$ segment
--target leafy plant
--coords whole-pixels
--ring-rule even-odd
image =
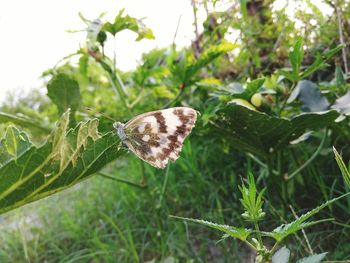
[[[218,133],[223,134],[231,139],[228,140],[235,148],[261,156],[266,157],[288,146],[290,142],[298,138],[308,130],[316,130],[331,125],[339,115],[336,111],[330,111],[319,113],[307,113],[301,114],[290,119],[275,117],[262,112],[254,111],[243,106],[235,104],[230,104],[217,111],[217,117],[213,123]]]
[[[45,143],[38,147],[33,144],[25,133],[12,126],[8,126],[5,136],[0,142],[0,177],[2,182],[0,186],[0,213],[2,213],[55,193],[71,186],[85,179],[100,170],[108,163],[120,157],[124,152],[118,148],[120,142],[116,135],[111,132],[106,134],[100,135],[97,129],[98,123],[98,119],[93,119],[85,122],[81,122],[73,129],[68,129],[70,111],[67,111],[50,135]]]
[[[40,132],[46,134],[50,132],[50,128],[41,123],[39,123],[31,118],[27,117],[28,116],[23,116],[23,114],[19,115],[10,114],[5,112],[0,112],[0,122],[3,123],[11,122],[12,123],[20,126],[29,128]]]
[[[333,151],[335,156],[335,159],[342,174],[344,180],[348,188],[350,188],[350,173],[348,169],[344,163],[344,162],[337,150],[333,147]]]
[[[323,54],[318,53],[314,62],[304,70],[302,70],[302,64],[304,56],[304,50],[302,38],[298,38],[295,43],[292,50],[288,56],[292,67],[291,71],[284,70],[280,70],[281,74],[294,83],[306,78],[316,71],[322,68],[327,66],[326,61],[328,60],[341,50],[345,46],[339,45],[336,47],[323,53]]]
[[[128,15],[123,16],[124,10],[125,9],[121,9],[115,19],[113,23],[109,22],[104,23],[102,27],[102,31],[110,33],[114,36],[118,33],[124,30],[129,30],[134,32],[138,34],[136,41],[139,41],[143,39],[154,39],[154,36],[152,30],[146,27],[142,21],[141,19],[137,19]]]
[[[213,218],[218,224],[200,220],[200,223],[224,232],[224,237],[233,236],[261,253],[257,260],[270,259],[274,262],[287,262],[302,254],[314,254],[307,243],[316,245],[321,254],[312,255],[300,262],[319,262],[327,250],[331,259],[346,259],[348,255],[348,215],[350,199],[327,206],[322,205],[293,220],[288,212],[289,204],[303,212],[318,205],[319,200],[329,200],[329,204],[349,186],[348,168],[337,153],[336,157],[344,177],[344,184],[339,184],[338,169],[330,156],[333,144],[347,161],[349,157],[349,92],[346,48],[342,43],[350,42],[346,30],[350,5],[342,1],[331,7],[338,11],[330,16],[322,14],[317,6],[308,1],[295,8],[296,22],[286,14],[287,6],[279,10],[272,7],[274,1],[243,1],[225,11],[210,10],[220,1],[192,1],[193,11],[207,13],[203,31],[198,33],[190,46],[181,48],[174,45],[144,53],[136,70],[124,72],[118,69],[115,58],[105,54],[105,47],[125,30],[135,32],[137,40],[154,38],[152,31],[141,20],[119,11],[114,20],[106,21],[103,14],[96,19],[89,20],[80,15],[85,25],[86,40],[76,52],[68,55],[42,75],[51,77],[47,84],[48,97],[39,92],[8,98],[0,110],[0,176],[4,183],[0,185],[0,212],[5,212],[71,186],[95,174],[100,174],[69,191],[26,208],[46,206],[39,221],[44,225],[33,230],[33,236],[2,231],[1,262],[87,261],[100,262],[158,261],[175,260],[215,262],[222,261],[239,262],[252,253],[234,243],[223,242],[217,247],[207,231],[199,231],[194,239],[188,240],[188,231],[172,220],[167,220],[167,215],[188,213],[188,217]],[[111,131],[110,118],[125,121],[140,113],[179,105],[192,107],[201,113],[190,140],[185,143],[179,161],[167,168],[165,175],[131,156],[126,159],[119,159],[125,153],[118,148],[119,140]],[[258,185],[264,183],[264,190],[258,193],[252,176],[239,188],[237,180],[253,159],[252,171],[256,176]],[[290,235],[311,225],[315,231],[304,242],[296,235],[298,241],[280,249]],[[315,225],[324,220],[308,221],[315,212],[321,216],[334,218],[334,224]],[[271,222],[278,222],[282,219],[286,223],[272,230],[262,231]],[[147,187],[133,183],[140,174],[147,179]],[[52,215],[52,207],[58,197],[63,208]],[[236,215],[240,204],[244,207],[244,216]],[[116,186],[103,178],[125,183]],[[337,34],[343,28],[343,41]],[[234,226],[224,225],[232,218]],[[117,166],[107,163],[117,159]],[[236,190],[228,191],[228,184]]]
[[[57,107],[58,109],[59,115],[61,115],[65,112],[70,109],[72,120],[74,124],[75,118],[75,113],[79,106],[81,99],[80,91],[78,82],[73,79],[69,76],[61,73],[55,76],[48,82],[47,86],[48,96]]]
[[[254,225],[254,230],[245,228],[218,224],[203,220],[172,216],[170,217],[207,226],[208,227],[213,228],[225,233],[224,238],[232,237],[240,240],[256,251],[257,254],[255,262],[270,262],[272,258],[272,262],[288,262],[290,254],[289,250],[284,247],[276,252],[277,249],[281,243],[283,241],[289,236],[301,230],[314,225],[332,220],[334,219],[326,219],[315,221],[306,221],[312,216],[316,214],[326,207],[338,200],[350,194],[350,192],[330,200],[302,215],[288,224],[282,224],[270,232],[260,230],[258,222],[264,218],[266,214],[262,209],[263,202],[262,200],[265,189],[258,194],[257,193],[255,182],[252,174],[248,174],[248,188],[244,184],[240,188],[242,196],[241,202],[244,209],[243,218]],[[319,262],[324,258],[325,254],[324,252],[323,254],[315,255],[299,260],[298,262]],[[269,249],[265,246],[262,237],[269,237],[274,239],[275,243],[271,249]]]
[[[180,53],[174,52],[169,56],[168,61],[168,65],[170,73],[168,84],[173,87],[177,88],[177,95],[175,99],[168,103],[167,103],[165,107],[168,107],[180,102],[182,97],[191,86],[197,82],[199,77],[198,73],[216,59],[221,56],[229,52],[235,48],[235,45],[230,43],[224,42],[214,46],[213,46],[202,52],[198,58],[195,58],[193,54],[188,50],[182,50]]]

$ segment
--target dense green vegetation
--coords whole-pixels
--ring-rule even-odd
[[[104,53],[104,46],[125,29],[137,33],[136,41],[154,38],[152,31],[143,22],[120,11],[114,21],[90,20],[80,15],[87,28],[86,42],[77,52],[66,57],[44,72],[47,96],[35,91],[29,96],[6,101],[0,108],[0,207],[2,225],[0,253],[0,262],[252,262],[265,262],[281,247],[279,256],[291,252],[291,262],[315,254],[308,262],[319,262],[324,256],[329,260],[350,260],[350,217],[349,176],[346,165],[338,158],[338,165],[334,158],[333,145],[347,165],[350,154],[350,128],[349,124],[350,100],[348,62],[350,58],[346,43],[350,42],[350,2],[345,0],[323,1],[334,11],[332,16],[327,16],[311,1],[295,1],[300,4],[293,19],[285,14],[288,7],[276,10],[272,1],[243,1],[222,12],[211,11],[220,1],[193,2],[195,12],[202,8],[207,11],[203,32],[198,32],[190,47],[178,48],[174,45],[145,53],[138,67],[131,72],[121,72],[116,66],[116,61]],[[184,145],[180,159],[163,170],[157,170],[118,146],[120,142],[112,127],[113,120],[124,122],[141,113],[180,105],[192,107],[200,113],[196,126]],[[197,225],[193,222],[221,230],[227,234]],[[238,35],[233,42],[232,35]]]

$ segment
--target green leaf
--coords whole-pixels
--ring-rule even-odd
[[[30,143],[27,135],[23,132],[19,131],[16,127],[10,125],[7,129],[3,140],[0,141],[0,168],[7,164],[8,163],[12,160],[15,160],[31,147],[31,143]]]
[[[193,56],[192,52],[184,50],[182,50],[179,54],[175,53],[170,56],[169,55],[168,64],[171,73],[172,85],[177,87],[180,86],[186,87],[192,85],[196,81],[194,78],[198,72],[214,60],[224,54],[230,51],[236,47],[235,45],[225,42],[214,46],[212,46],[206,50],[202,52],[200,56],[196,60]]]
[[[247,86],[244,93],[246,94],[248,100],[254,94],[261,88],[265,81],[265,78],[260,78],[251,81],[247,83]]]
[[[61,73],[53,77],[47,84],[48,96],[57,107],[61,115],[69,109],[71,109],[72,115],[76,111],[80,103],[81,99],[79,86],[78,82],[73,79],[69,76]]]
[[[119,32],[123,31],[124,30],[129,30],[134,32],[138,34],[136,41],[139,41],[143,39],[153,39],[155,38],[151,29],[147,28],[144,23],[140,20],[135,18],[128,15],[123,16],[124,9],[123,9],[121,10],[120,10],[113,23],[107,22],[103,25],[102,30],[110,33],[114,36]]]
[[[322,261],[325,257],[327,253],[326,251],[325,253],[317,254],[306,257],[301,259],[296,262],[297,263],[318,263]]]
[[[217,58],[228,52],[232,51],[236,46],[228,42],[223,42],[223,43],[216,45],[212,46],[203,52],[197,60],[192,64],[188,67],[188,75],[191,76],[195,75],[198,71],[204,67]]]
[[[339,115],[336,111],[330,111],[319,113],[305,113],[290,119],[274,117],[261,112],[251,110],[243,106],[235,104],[230,104],[217,112],[213,128],[217,130],[217,134],[220,134],[220,138],[224,138],[235,148],[265,157],[268,155],[289,145],[290,142],[298,138],[308,130],[315,130],[326,127],[332,124]]]
[[[346,81],[344,75],[344,74],[340,65],[336,65],[335,74],[335,82],[338,87],[340,87],[346,85]]]
[[[289,262],[290,254],[290,250],[285,246],[284,246],[278,250],[272,257],[272,263],[287,263]]]
[[[350,173],[342,158],[334,146],[333,149],[333,150],[335,157],[337,163],[341,172],[345,182],[350,189]]]
[[[308,80],[303,80],[298,82],[298,84],[295,89],[299,91],[299,98],[302,102],[303,103],[302,110],[308,112],[315,112],[324,111],[328,109],[329,107],[329,103],[327,99],[322,95],[320,90],[318,86],[314,83]]]
[[[288,224],[283,224],[276,228],[271,232],[266,232],[262,233],[266,236],[269,236],[280,242],[285,238],[291,234],[292,234],[304,228],[320,223],[325,221],[329,221],[330,219],[316,221],[308,222],[304,222],[307,220],[327,206],[328,206],[334,202],[350,194],[350,193],[348,193],[332,199],[315,208],[308,212],[302,215],[298,218],[292,222]]]
[[[245,88],[244,88],[238,83],[230,83],[228,87],[226,87],[226,90],[222,90],[229,92],[230,96],[230,98],[240,98],[249,101],[254,94],[258,92],[258,91],[263,85],[265,81],[265,78],[259,78],[246,83]]]
[[[278,71],[279,75],[283,75],[286,78],[292,81],[296,81],[294,77],[293,72],[288,69],[289,70],[285,69],[286,70],[279,69]]]
[[[341,50],[344,46],[345,45],[338,45],[338,46],[330,50],[326,51],[322,54],[317,54],[316,57],[315,61],[308,67],[307,67],[305,71],[300,74],[300,79],[303,79],[307,77],[316,71],[327,66],[326,61],[332,57]]]
[[[254,176],[250,173],[248,173],[248,189],[244,184],[241,186],[239,186],[239,190],[241,191],[242,195],[242,199],[239,200],[241,201],[243,208],[244,206],[245,211],[242,215],[245,219],[251,221],[255,222],[262,219],[265,215],[266,214],[262,211],[262,207],[263,203],[262,199],[265,189],[264,189],[257,195],[257,191],[255,183]]]
[[[7,113],[3,112],[0,112],[0,123],[5,123],[10,122],[14,124],[16,124],[20,126],[29,128],[34,129],[40,132],[44,133],[48,133],[50,132],[50,128],[47,127],[23,115],[21,116]]]
[[[317,54],[316,57],[315,61],[308,67],[307,67],[305,71],[303,71],[300,75],[300,79],[303,79],[307,77],[317,70],[323,68],[327,66],[327,65],[324,59],[321,54]]]
[[[83,54],[79,59],[79,70],[82,75],[86,76],[88,71],[88,67],[89,57],[87,54]]]
[[[295,43],[294,48],[293,46],[293,51],[290,52],[288,56],[292,66],[292,76],[291,74],[292,79],[290,80],[294,81],[298,81],[299,79],[299,75],[302,62],[304,54],[304,52],[302,44],[302,38],[298,38]]]
[[[97,129],[98,123],[98,119],[92,119],[86,122],[81,122],[73,129],[68,129],[69,117],[69,112],[66,112],[63,116],[55,129],[44,144],[38,147],[31,143],[27,136],[22,132],[13,127],[8,128],[5,136],[0,142],[0,179],[2,183],[0,185],[0,213],[2,213],[50,195],[73,185],[85,179],[100,170],[108,163],[116,159],[125,152],[118,148],[120,141],[116,135],[112,132],[102,135],[99,134]]]
[[[222,225],[207,221],[203,220],[174,216],[169,216],[176,219],[180,219],[182,220],[191,222],[207,226],[211,228],[213,228],[225,233],[230,236],[234,238],[241,239],[239,240],[245,241],[249,235],[253,232],[251,229],[239,228],[231,226],[226,225]]]
[[[341,50],[345,47],[347,46],[343,44],[341,44],[336,47],[330,50],[326,51],[323,55],[325,58],[327,60],[331,58],[335,55]]]
[[[240,7],[242,15],[244,18],[247,16],[247,0],[240,0]]]

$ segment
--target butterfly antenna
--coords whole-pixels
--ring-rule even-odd
[[[105,113],[93,111],[94,110],[88,107],[86,107],[86,110],[90,112],[94,115],[97,114],[106,118],[112,121],[112,122],[116,122],[114,121],[116,120],[106,114]]]

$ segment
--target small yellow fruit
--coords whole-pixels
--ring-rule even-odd
[[[250,102],[251,100],[251,102],[254,106],[259,108],[262,104],[262,100],[263,98],[261,94],[259,93],[255,93],[251,98]]]

